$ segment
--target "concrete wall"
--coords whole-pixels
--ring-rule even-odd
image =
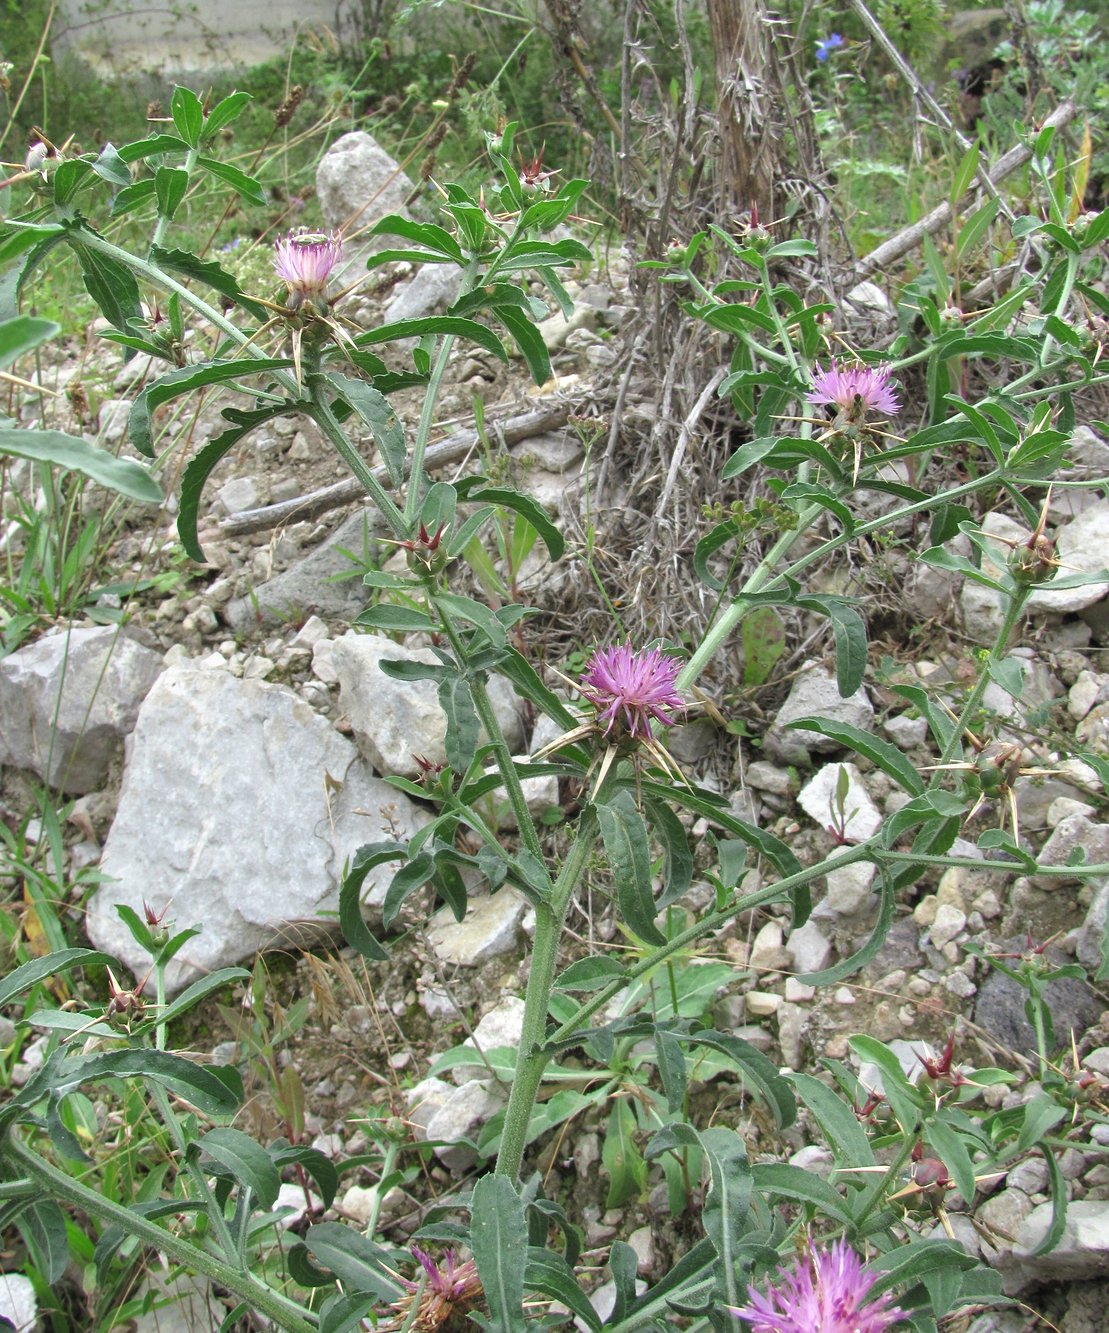
[[[53,35],[54,55],[74,54],[102,74],[140,73],[175,74],[248,66],[287,52],[298,28],[326,26],[345,38],[356,28],[361,6],[358,0],[186,0],[144,4],[126,0],[60,0]]]

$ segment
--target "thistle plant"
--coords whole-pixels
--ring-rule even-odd
[[[215,1282],[282,1329],[341,1331],[376,1313],[398,1328],[444,1328],[467,1313],[511,1333],[548,1319],[555,1300],[591,1329],[625,1333],[682,1319],[698,1331],[744,1320],[757,1333],[878,1333],[903,1319],[923,1331],[959,1308],[1000,1299],[998,1282],[952,1239],[925,1234],[956,1194],[971,1208],[980,1180],[1054,1144],[1046,1136],[1067,1117],[1058,1092],[1001,1114],[981,1094],[1008,1074],[976,1069],[951,1079],[954,1046],[924,1083],[909,1080],[888,1047],[863,1034],[851,1051],[882,1071],[880,1095],[847,1064],[829,1061],[821,1077],[780,1068],[749,1041],[709,1026],[703,1007],[683,1010],[674,965],[741,917],[777,905],[801,928],[817,883],[856,863],[875,867],[879,905],[870,937],[853,955],[800,980],[815,987],[841,983],[878,954],[901,894],[937,868],[968,863],[951,850],[974,798],[957,780],[988,681],[1018,690],[1006,653],[1031,589],[1024,569],[987,572],[970,502],[1002,494],[1031,527],[1038,515],[1027,494],[1044,488],[1067,452],[1076,388],[1107,382],[1094,357],[1062,333],[1075,291],[1087,295],[1109,217],[1067,230],[1062,192],[1052,183],[1056,222],[1026,221],[1045,262],[1034,291],[951,330],[920,297],[928,337],[829,361],[825,304],[807,305],[785,278],[815,247],[758,226],[738,238],[716,227],[656,264],[660,279],[682,287],[688,316],[734,338],[731,366],[719,389],[752,433],[722,465],[723,483],[760,468],[787,518],[744,579],[738,575],[741,525],[726,517],[700,536],[691,563],[717,608],[683,659],[666,644],[593,643],[579,689],[591,713],[583,723],[526,654],[528,606],[487,604],[456,590],[453,570],[478,536],[507,515],[525,518],[556,561],[566,543],[535,500],[481,474],[435,481],[424,465],[438,394],[456,338],[504,358],[512,340],[539,384],[550,378],[550,356],[536,325],[549,307],[572,308],[558,272],[591,259],[583,243],[559,235],[587,186],[514,161],[514,126],[490,139],[491,178],[478,196],[450,183],[437,222],[387,216],[372,231],[401,241],[370,259],[448,263],[461,269],[461,292],[446,314],[364,330],[333,327],[330,283],[340,237],[290,232],[274,249],[287,306],[242,289],[222,268],[162,244],[198,173],[213,175],[250,200],[258,185],[208,154],[243,103],[237,94],[209,110],[180,88],[172,102],[174,132],[57,166],[36,209],[0,232],[18,287],[54,247],[68,246],[120,342],[134,337],[145,287],[179,303],[203,334],[199,359],[174,368],[138,393],[129,418],[132,445],[154,459],[156,407],[216,385],[242,399],[185,469],[177,525],[186,550],[199,557],[199,498],[218,463],[255,428],[282,415],[308,414],[364,488],[403,564],[367,570],[363,629],[426,636],[434,662],[385,662],[389,674],[434,682],[445,717],[445,765],[421,761],[422,781],[390,780],[431,807],[429,820],[411,840],[367,844],[345,869],[339,919],[348,943],[369,960],[388,964],[388,935],[415,894],[428,887],[462,916],[471,882],[516,889],[535,911],[522,1029],[492,1167],[429,1219],[416,1241],[453,1247],[438,1266],[419,1248],[417,1281],[400,1276],[410,1257],[351,1227],[310,1217],[286,1254],[277,1231],[281,1177],[305,1171],[329,1208],[339,1177],[323,1155],[282,1138],[264,1146],[229,1124],[243,1097],[237,1069],[204,1067],[166,1048],[169,1021],[241,972],[208,978],[167,1004],[163,968],[190,932],[127,920],[153,961],[155,1002],[122,1014],[118,993],[96,1013],[33,1018],[104,1044],[86,1054],[60,1038],[40,1070],[0,1112],[3,1206],[54,1281],[66,1265],[37,1239],[66,1233],[63,1203],[94,1232],[95,1263],[106,1274],[126,1237]],[[711,662],[751,615],[785,607],[828,622],[841,695],[854,694],[869,668],[866,623],[854,599],[805,586],[837,551],[927,513],[933,518],[924,560],[982,583],[998,595],[1002,624],[952,716],[919,684],[892,687],[926,721],[939,761],[927,779],[896,747],[832,718],[806,717],[795,724],[854,751],[886,776],[904,798],[876,833],[807,864],[778,836],[736,815],[725,797],[678,776],[664,742]],[[637,1293],[635,1252],[619,1239],[608,1253],[616,1306],[604,1321],[589,1302],[578,1223],[531,1173],[527,1155],[552,1088],[587,1060],[628,1059],[638,1043],[652,1043],[658,1080],[640,1121],[618,1096],[609,1129],[643,1144],[630,1189],[660,1162],[679,1162],[686,1194],[701,1191],[701,1235],[654,1286]],[[71,1097],[120,1079],[140,1098],[173,1165],[138,1198],[111,1200],[80,1177],[100,1169],[66,1122]],[[752,1161],[737,1129],[689,1119],[688,1084],[703,1058],[717,1057],[779,1130],[806,1111],[836,1159],[831,1182],[787,1164]],[[635,945],[626,962],[606,952],[564,964],[570,908],[602,864],[621,930]],[[493,673],[565,733],[550,757],[513,758],[488,696]],[[141,256],[109,240],[86,220],[92,186],[118,186],[117,213],[145,200],[158,208],[153,245]],[[561,854],[544,839],[524,797],[524,780],[557,775],[584,795]],[[1012,834],[990,830],[991,871],[1059,877],[1105,875],[1109,867],[1038,864]],[[926,367],[929,420],[897,441],[876,426],[901,408],[893,376]],[[713,827],[709,902],[678,926],[670,912],[694,882],[688,823]],[[1011,381],[971,402],[953,392],[952,362],[983,354],[1019,367]],[[113,964],[90,950],[30,961],[0,984],[0,1002],[13,1002],[49,974]],[[360,896],[371,868],[394,865],[379,939],[365,923]],[[416,384],[426,395],[410,441],[387,395]],[[485,797],[503,787],[519,833],[506,840],[482,813]],[[952,482],[934,464],[955,444],[976,457],[970,476]],[[715,248],[743,276],[707,286],[703,261]],[[368,429],[382,461],[372,468],[349,437],[349,422]],[[419,340],[402,370],[379,356],[392,340]],[[1033,297],[1045,307],[1035,335],[1018,323]],[[1060,1174],[1051,1174],[1058,1238],[1066,1208]],[[860,511],[863,491],[891,501],[878,519]],[[1058,587],[1089,577],[1036,567]],[[667,982],[672,1003],[651,1009],[647,998]],[[133,162],[150,163],[151,180],[130,181]],[[233,313],[214,308],[200,288],[214,289]],[[840,435],[853,444],[853,468],[834,443]],[[833,408],[826,424],[807,409]]]

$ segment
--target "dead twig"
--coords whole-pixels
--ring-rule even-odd
[[[231,514],[220,523],[220,535],[237,536],[273,528],[291,522],[307,521],[341,506],[364,498],[365,492],[360,482],[352,478],[287,501]],[[572,410],[568,402],[556,402],[546,407],[511,417],[495,427],[496,433],[507,446],[565,425]],[[458,461],[479,442],[480,436],[473,428],[454,433],[427,451],[424,465],[430,469],[446,466]],[[372,469],[376,478],[388,485],[388,474],[382,465]]]
[[[924,236],[933,234],[950,221],[952,214],[951,204],[945,202],[939,205],[917,222],[897,233],[861,259],[855,264],[854,277],[856,281],[888,266],[922,243]],[[999,159],[988,174],[991,185],[995,185],[1031,158],[1033,149],[1024,143],[1013,148]],[[1043,123],[1043,127],[1062,128],[1072,121],[1078,112],[1074,101],[1068,98],[1055,109]]]

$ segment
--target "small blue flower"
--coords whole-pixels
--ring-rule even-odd
[[[838,33],[833,32],[829,37],[816,41],[816,60],[822,63],[827,61],[832,51],[844,45],[844,38]]]

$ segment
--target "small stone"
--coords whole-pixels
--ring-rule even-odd
[[[627,1242],[636,1254],[637,1258],[637,1271],[642,1277],[652,1273],[656,1260],[653,1233],[653,1229],[647,1225],[636,1229],[628,1237]]]
[[[815,996],[816,991],[815,987],[804,984],[795,977],[790,976],[786,978],[784,989],[785,1001],[800,1003],[811,1001]]]
[[[527,902],[513,889],[503,888],[496,894],[475,896],[469,900],[463,920],[458,922],[450,908],[441,909],[432,919],[427,938],[437,956],[444,962],[462,966],[473,967],[513,951],[517,947],[520,925]]]
[[[822,903],[838,916],[852,916],[864,908],[870,901],[873,895],[873,882],[877,868],[872,864],[859,862],[832,870],[826,877],[827,890]]]
[[[747,991],[745,996],[747,1013],[755,1017],[765,1017],[775,1014],[783,1003],[783,997],[775,992]]]
[[[868,793],[859,770],[852,763],[826,765],[820,769],[798,795],[798,804],[820,827],[841,830],[844,840],[849,843],[863,842],[877,832],[882,822],[881,814]],[[846,775],[846,791],[841,804],[839,790]]]
[[[938,949],[942,949],[957,938],[964,930],[966,923],[966,913],[949,904],[940,904],[930,928],[931,943]]]
[[[1005,1183],[1008,1187],[1018,1189],[1030,1196],[1046,1190],[1049,1182],[1047,1166],[1041,1157],[1035,1156],[1020,1162],[1008,1172]]]
[[[882,724],[882,728],[894,743],[902,750],[911,750],[924,743],[928,735],[928,721],[922,717],[909,717],[906,713],[887,718]]]
[[[38,1312],[37,1299],[32,1282],[25,1275],[14,1273],[0,1273],[0,1317],[8,1320],[17,1333],[31,1333],[38,1327]]]
[[[820,971],[828,965],[833,947],[822,931],[818,923],[811,919],[800,928],[791,932],[785,947],[796,971],[804,975]]]
[[[975,984],[966,974],[959,970],[955,970],[945,978],[943,984],[945,989],[951,994],[960,999],[969,999],[977,993],[977,988]]]
[[[1084,1067],[1092,1072],[1105,1077],[1109,1077],[1109,1047],[1099,1047],[1086,1055],[1082,1062]],[[5,1045],[4,1041],[0,1037],[0,1046]]]
[[[857,998],[854,992],[850,987],[844,986],[836,987],[833,998],[836,1003],[842,1006],[847,1006],[857,1004]]]
[[[757,933],[752,944],[749,962],[750,969],[757,971],[780,970],[787,960],[783,946],[783,933],[781,925],[773,920],[765,923]]]

